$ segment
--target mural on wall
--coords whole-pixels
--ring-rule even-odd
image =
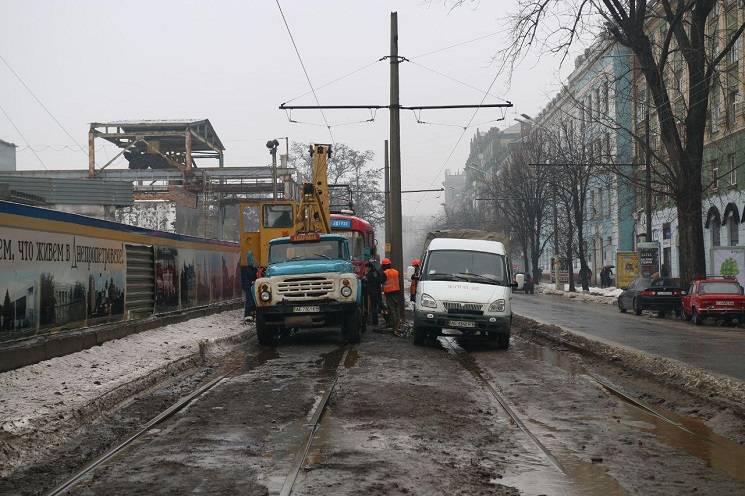
[[[156,312],[164,312],[178,309],[179,303],[179,272],[177,268],[177,258],[178,250],[174,248],[156,246],[154,250],[155,276],[155,306]]]
[[[0,236],[0,293],[2,300],[0,315],[0,340],[11,339],[34,333],[38,330],[70,327],[86,320],[93,323],[122,318],[124,301],[124,256],[122,242],[65,234],[42,232],[4,227]]]

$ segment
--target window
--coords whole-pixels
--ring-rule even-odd
[[[716,86],[711,89],[710,96],[710,113],[709,128],[710,134],[714,134],[719,131],[720,119],[720,97],[719,90],[717,86]]]
[[[608,114],[609,112],[609,84],[607,80],[608,79],[604,80],[602,86],[602,90],[603,108],[605,113]]]
[[[600,90],[600,89],[595,89],[593,92],[596,105],[596,115],[599,120],[601,113]]]
[[[259,206],[251,206],[249,207],[244,207],[242,210],[242,232],[259,232]]]
[[[602,188],[598,188],[598,218],[602,218],[605,211],[604,204],[604,192]]]
[[[711,224],[711,243],[713,247],[719,247],[721,243],[720,228],[720,222],[715,219]]]
[[[506,286],[509,282],[506,276],[505,260],[502,255],[484,252],[465,250],[430,250],[422,274],[423,279],[430,280],[475,282],[483,284],[492,284]]]
[[[341,241],[333,239],[322,240],[314,242],[304,242],[298,243],[284,242],[271,244],[269,250],[269,263],[278,263],[293,260],[316,260],[339,259],[350,259],[344,248],[346,244]]]
[[[729,176],[728,178],[730,186],[737,186],[737,168],[735,160],[735,154],[731,154],[728,156],[729,172]]]
[[[612,196],[612,191],[610,185],[608,188],[608,196],[607,209],[607,213],[608,217],[612,217],[612,204],[611,200]]]
[[[264,206],[264,228],[289,228],[293,226],[293,210],[291,204],[269,204]]]
[[[713,191],[717,191],[719,187],[719,169],[717,160],[712,160],[710,168],[711,174],[711,188]]]
[[[672,238],[671,233],[671,223],[663,223],[662,232],[663,230],[663,239],[665,240],[669,240]]]
[[[591,193],[590,210],[589,215],[591,219],[594,219],[596,215],[596,203],[595,190],[592,190]]]
[[[729,246],[737,246],[739,243],[739,223],[735,216],[731,215],[728,218],[727,223],[729,242]]]

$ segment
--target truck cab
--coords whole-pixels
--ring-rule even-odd
[[[298,233],[291,236],[281,237],[270,241],[268,251],[268,264],[263,277],[257,279],[254,286],[256,309],[256,324],[258,340],[263,345],[275,345],[284,334],[304,328],[321,327],[340,325],[343,337],[350,342],[358,342],[365,323],[362,307],[363,293],[360,280],[356,276],[347,239],[339,234]]]

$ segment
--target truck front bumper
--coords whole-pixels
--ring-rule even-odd
[[[357,306],[355,302],[323,302],[306,301],[294,303],[282,303],[274,305],[256,307],[257,316],[264,319],[267,325],[271,326],[292,327],[316,327],[339,324],[343,315],[354,312]],[[318,311],[307,311],[307,307],[317,307]]]
[[[434,311],[423,310],[416,310],[414,313],[414,326],[438,329],[444,328],[457,330],[466,335],[477,335],[510,334],[511,318],[507,315],[479,315],[446,313]]]

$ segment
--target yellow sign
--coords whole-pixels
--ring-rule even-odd
[[[638,277],[640,272],[639,259],[639,254],[636,252],[618,251],[616,255],[616,286],[619,288],[624,288],[630,285],[633,280]]]

